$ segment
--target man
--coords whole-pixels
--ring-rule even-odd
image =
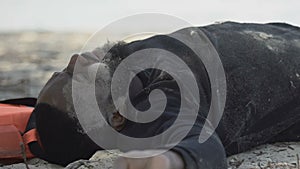
[[[98,49],[92,52],[72,56],[69,65],[61,72],[55,73],[40,93],[33,115],[36,119],[36,124],[43,150],[36,150],[40,157],[52,162],[65,165],[75,160],[88,158],[97,150],[102,149],[85,132],[76,116],[72,92],[72,79],[77,76],[74,72],[77,62],[86,67],[92,68],[97,61],[100,65],[96,78],[95,94],[100,108],[110,126],[123,135],[138,138],[147,138],[164,132],[173,124],[177,117],[181,98],[179,86],[172,76],[166,72],[156,69],[146,69],[137,74],[130,85],[129,95],[133,106],[143,112],[156,104],[149,104],[148,95],[155,89],[159,89],[165,93],[167,100],[166,107],[162,115],[155,120],[147,123],[138,123],[125,118],[113,104],[110,91],[110,85],[112,76],[122,61],[130,55],[143,49],[156,48],[166,50],[182,58],[193,72],[198,84],[201,103],[196,122],[186,125],[192,125],[192,129],[188,133],[179,143],[173,146],[158,147],[154,150],[142,150],[134,151],[135,145],[130,145],[127,150],[130,155],[141,156],[160,150],[171,149],[166,152],[153,157],[143,158],[137,158],[121,157],[115,164],[116,168],[139,169],[137,168],[154,169],[158,168],[167,169],[226,168],[226,156],[244,151],[261,144],[279,141],[299,141],[300,132],[300,28],[291,25],[278,23],[266,24],[244,24],[227,22],[225,23],[200,27],[194,33],[204,32],[215,48],[219,55],[225,71],[227,87],[227,98],[223,116],[215,132],[203,143],[199,143],[199,135],[202,130],[210,131],[212,129],[203,127],[211,104],[211,84],[205,66],[186,45],[171,37],[175,32],[169,35],[159,35],[144,40],[127,43],[119,43],[114,46],[104,55]],[[190,28],[179,30],[187,34],[191,34]],[[79,76],[82,81],[90,80],[88,76]],[[120,148],[117,141],[111,140],[116,148]],[[177,128],[176,134],[186,126]],[[100,133],[98,137],[108,137]]]

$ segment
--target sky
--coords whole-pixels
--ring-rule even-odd
[[[206,25],[216,22],[228,21],[251,22],[265,23],[268,22],[284,22],[300,26],[300,0],[209,0],[205,1],[199,0],[182,0],[178,1],[174,0],[132,0],[128,1],[124,0],[50,0],[0,0],[0,31],[42,30],[51,31],[87,31],[89,32],[98,30],[108,24],[123,17],[141,13],[161,13],[175,16],[183,19],[192,24],[197,26]]]

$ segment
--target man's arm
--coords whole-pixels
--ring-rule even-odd
[[[156,70],[149,70],[139,74],[138,80],[137,78],[132,85],[133,93],[131,93],[132,103],[138,110],[146,110],[150,107],[155,107],[157,102],[161,102],[163,98],[158,98],[149,106],[148,97],[149,93],[154,89],[160,89],[167,95],[167,104],[164,113],[159,118],[152,122],[147,124],[137,123],[131,121],[127,121],[125,126],[121,133],[128,135],[131,137],[141,137],[145,138],[157,135],[167,130],[172,126],[172,134],[164,138],[169,140],[172,142],[178,140],[178,137],[183,138],[177,145],[161,147],[157,147],[157,149],[170,149],[167,153],[148,158],[120,158],[117,162],[117,166],[122,169],[121,166],[130,169],[136,169],[141,168],[150,169],[154,168],[167,169],[172,168],[177,169],[197,169],[202,168],[209,169],[226,168],[226,157],[223,145],[216,133],[212,133],[210,138],[205,143],[199,143],[199,137],[205,121],[203,115],[205,113],[199,113],[195,123],[189,118],[183,120],[174,128],[174,123],[178,116],[178,112],[180,108],[181,102],[180,90],[173,79],[160,71]],[[143,151],[134,151],[128,153],[136,153],[142,155],[146,153],[150,153],[156,150],[147,150]],[[189,116],[189,108],[185,108],[186,116]],[[206,128],[202,130],[209,132],[212,129]],[[186,131],[189,127],[193,127],[190,131]],[[189,133],[185,136],[181,137],[183,133]],[[145,90],[146,87],[150,90]]]
[[[116,169],[172,169],[225,169],[227,165],[225,152],[221,142],[216,134],[213,134],[206,142],[202,143],[198,143],[199,134],[195,133],[192,136],[192,133],[198,130],[193,129],[189,135],[177,145],[169,151],[159,155],[147,158],[133,158],[121,157],[116,161],[115,166]],[[141,156],[145,156],[145,154],[154,154],[156,150],[146,150],[144,151],[132,151],[128,152],[128,155],[132,155],[136,157]]]
[[[221,141],[220,140],[216,133],[213,133],[208,140],[203,143],[199,143],[199,137],[202,127],[198,126],[194,126],[194,127],[190,132],[188,136],[177,145],[173,148],[170,150],[177,152],[182,158],[185,164],[185,169],[199,169],[203,168],[208,169],[223,169],[227,168],[227,163],[225,151]],[[209,133],[210,129],[203,129]]]

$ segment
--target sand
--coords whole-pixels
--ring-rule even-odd
[[[19,33],[0,33],[0,99],[6,99],[22,97],[37,97],[39,92],[48,79],[50,78],[53,72],[62,70],[68,62],[70,57],[73,53],[78,53],[87,40],[91,33],[62,33],[40,32],[21,32]],[[276,168],[280,169],[289,168],[299,169],[299,160],[297,160],[297,155],[300,154],[300,143],[277,143],[270,145],[264,145],[247,152],[232,156],[228,158],[229,168],[233,169],[237,168],[242,169],[267,169]],[[68,165],[67,168],[71,169],[75,168],[82,169],[111,169],[113,162],[118,156],[113,153],[105,151],[99,151],[89,160],[80,160]],[[28,161],[30,169],[46,169],[51,168],[58,169],[63,167],[48,163],[42,160],[36,158]],[[26,168],[24,163],[9,165],[4,166],[0,164],[0,169],[17,168],[17,169]]]

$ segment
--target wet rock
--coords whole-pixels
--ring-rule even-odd
[[[119,157],[118,155],[119,151],[118,150],[115,150],[111,151],[98,151],[88,160],[80,160],[72,163],[67,166],[66,169],[112,169],[113,167],[113,162]]]
[[[300,154],[300,143],[298,142],[286,142],[284,143],[279,143],[263,145],[246,152],[235,155],[232,156],[228,158],[228,167],[234,169],[268,169],[266,168],[273,169],[298,169],[299,162],[297,162],[297,154]],[[293,148],[288,148],[291,147]]]
[[[58,165],[52,164],[49,163],[43,160],[37,158],[33,158],[35,159],[28,160],[28,165],[29,169],[63,169],[64,167]],[[0,167],[0,169],[26,169],[26,165],[23,163],[16,163],[18,164],[7,165]]]

